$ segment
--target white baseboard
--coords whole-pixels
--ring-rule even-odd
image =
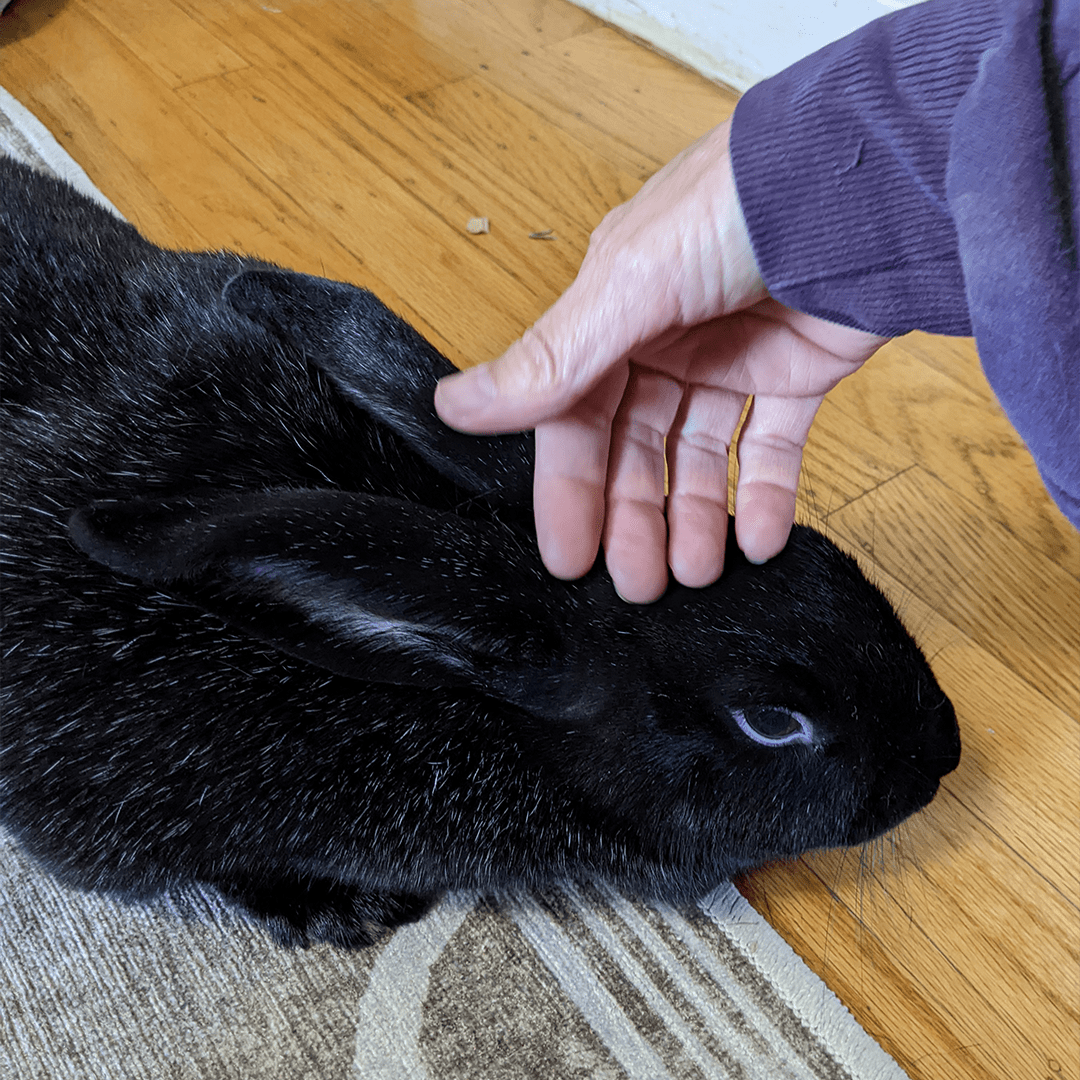
[[[574,0],[580,6],[636,36],[705,75],[741,91],[890,10],[908,6],[920,0],[759,0],[750,3],[745,0]]]

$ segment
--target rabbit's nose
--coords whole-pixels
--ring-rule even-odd
[[[941,693],[935,706],[924,710],[919,718],[917,735],[908,753],[898,755],[880,771],[862,807],[853,819],[844,843],[854,845],[870,840],[888,830],[928,804],[937,793],[941,779],[958,767],[961,750],[960,737],[953,706]]]
[[[959,763],[961,754],[961,741],[955,711],[950,701],[942,694],[937,705],[925,712],[920,749],[925,755],[924,766],[927,770],[934,770],[938,779],[947,775],[956,769]]]

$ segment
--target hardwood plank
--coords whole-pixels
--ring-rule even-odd
[[[498,176],[504,202],[520,208],[532,232],[540,219],[559,227],[560,240],[573,240],[572,258],[560,273],[561,284],[575,271],[592,228],[610,206],[627,198],[640,185],[634,178],[614,172],[594,150],[544,126],[512,99],[496,93],[476,79],[453,82],[436,90],[411,93],[408,102],[424,102],[422,109],[403,103],[392,81],[385,81],[347,56],[331,56],[337,35],[307,8],[294,8],[290,35],[283,39],[264,23],[251,22],[227,6],[214,17],[218,31],[233,40],[270,75],[280,76],[308,103],[325,99],[319,119],[329,123],[354,121],[351,133],[361,142],[374,142],[370,156],[401,182],[414,185],[416,161],[428,161],[431,174],[453,184],[458,174],[481,186]],[[536,183],[535,170],[544,167],[554,176],[561,175],[549,166],[552,159],[574,163],[569,174],[575,180],[603,173],[591,186],[613,191],[595,214],[567,216],[577,189],[551,189]],[[439,117],[434,102],[456,101],[460,107],[443,108]],[[469,120],[469,133],[461,134],[458,121]],[[565,244],[547,245],[552,253],[565,250]],[[502,141],[514,136],[513,148]]]
[[[898,963],[924,954],[917,981],[941,1015],[956,1014],[956,1031],[963,1040],[991,1045],[1007,1076],[1033,1076],[1032,1065],[1049,1057],[1066,1062],[1080,1022],[1075,991],[1080,952],[1077,910],[1056,894],[1043,891],[1035,874],[1017,866],[994,833],[978,829],[972,816],[947,794],[919,826],[921,843],[903,868],[903,888],[895,892],[860,882],[852,870],[856,860],[849,854],[839,870],[842,856],[816,857],[812,868]],[[875,995],[872,980],[862,990],[863,999]],[[972,894],[981,897],[977,905],[970,904]],[[932,902],[918,903],[923,895]],[[927,962],[934,952],[938,961]]]
[[[497,57],[518,57],[522,42],[511,39],[514,26],[539,28],[541,44],[595,27],[598,21],[568,4],[541,2],[521,9],[519,5],[491,4],[478,0],[468,3],[446,4],[436,0],[421,5],[390,3],[379,4],[425,37],[444,59],[438,80],[431,87],[414,87],[406,96],[416,100],[474,74],[487,73]],[[276,29],[282,24],[253,0],[173,0],[202,24],[220,35],[253,63],[267,60],[266,46],[287,47],[289,37]],[[582,142],[626,173],[642,181],[662,163],[654,157],[644,154],[586,124],[579,124]],[[336,25],[324,6],[332,0],[294,0],[285,8],[277,6],[290,28],[301,25],[323,30]],[[337,65],[354,57],[330,42],[317,58],[317,67],[327,63]],[[546,131],[558,130],[546,120],[542,107],[533,111],[543,119]],[[380,80],[390,86],[401,82],[399,77]],[[381,65],[383,69],[394,62],[392,55]],[[365,56],[365,71],[373,70]],[[380,81],[377,66],[374,81]]]
[[[1080,913],[1080,718],[1053,705],[1046,695],[918,597],[912,589],[855,549],[853,553],[869,576],[889,597],[929,658],[937,677],[956,706],[963,742],[961,765],[943,781],[943,788],[974,816],[978,828],[995,834],[1017,857]],[[1056,778],[1051,785],[1040,780],[1050,774]]]
[[[964,766],[944,785],[960,802],[1054,890],[1080,912],[1080,720],[1053,706],[1045,696],[964,637],[958,644],[945,648],[935,658],[935,669],[951,697],[961,703]]]
[[[439,48],[475,70],[504,54],[559,44],[580,34],[603,28],[605,24],[599,18],[571,4],[541,0],[525,4],[501,2],[497,0],[459,0],[455,3],[447,3],[443,0],[375,0],[381,11],[408,28],[410,32]]]
[[[995,396],[985,378],[973,339],[969,337],[947,337],[914,331],[892,342],[890,346],[964,386],[968,390],[989,402],[996,402]]]
[[[821,528],[825,528],[830,515],[913,466],[914,462],[899,446],[852,420],[827,398],[821,407],[805,448],[798,501],[800,519]]]
[[[303,187],[305,207],[352,249],[379,268],[379,276],[414,305],[428,323],[440,327],[452,359],[460,363],[495,354],[520,333],[521,312],[539,314],[557,293],[553,286],[545,287],[534,266],[512,276],[489,257],[485,236],[472,238],[463,227],[477,209],[460,198],[443,201],[436,214],[415,198],[404,196],[400,186],[369,154],[372,145],[354,137],[350,119],[342,114],[329,128],[309,123],[310,112],[293,117],[296,100],[276,76],[253,69],[179,91],[182,97],[200,110],[207,123],[227,132],[247,159],[282,191]],[[424,163],[412,162],[415,185],[431,196],[431,186],[424,183]],[[376,151],[384,160],[393,154],[393,148],[382,144]],[[476,319],[478,295],[484,297],[483,319]],[[311,172],[310,162],[319,161],[318,172]]]
[[[885,890],[895,884],[857,878],[858,858],[850,854],[839,871],[816,855],[789,866],[759,873],[739,883],[740,889],[850,1008],[858,1021],[881,1043],[913,1080],[1036,1077],[1048,1075],[1049,1060],[1065,1067],[1052,1075],[1072,1077],[1073,1016],[1060,1017],[1053,999],[1041,998],[1041,1011],[1028,1001],[1041,993],[1041,986],[1003,980],[995,971],[982,969],[987,952],[949,954],[926,930],[904,902],[892,903]],[[1038,957],[1047,951],[1049,942],[1033,928],[1023,936]],[[961,910],[971,910],[972,890],[987,883],[967,874]],[[932,882],[906,885],[906,896],[935,888]],[[1002,935],[1025,917],[1010,910]],[[1067,999],[1075,980],[1069,975],[1062,989]]]
[[[506,278],[527,277],[554,296],[573,275],[586,246],[591,225],[571,219],[558,207],[556,199],[542,199],[517,176],[518,169],[501,170],[497,164],[479,159],[470,143],[418,108],[389,94],[386,88],[346,65],[332,69],[326,64],[315,79],[309,73],[322,43],[299,30],[286,47],[257,71],[220,85],[232,87],[220,99],[242,97],[248,84],[256,101],[316,100],[327,104],[310,106],[299,129],[310,127],[310,120],[364,159],[362,167],[400,185],[400,200],[426,216],[438,219],[460,236],[469,217],[481,213],[492,221],[493,234],[470,244],[480,244]],[[219,105],[217,83],[206,82],[181,92],[208,115]],[[238,147],[244,144],[248,132],[222,117],[219,123]],[[524,242],[540,226],[554,229],[559,241],[540,244]],[[291,146],[292,127],[279,126],[273,135],[277,146]],[[497,127],[501,119],[497,113],[484,118],[489,126]]]
[[[410,96],[410,102],[441,130],[443,138],[453,139],[462,157],[520,181],[540,203],[545,221],[551,212],[572,222],[578,232],[573,239],[576,258],[583,256],[589,235],[607,211],[632,197],[655,167],[642,156],[622,168],[623,152],[612,138],[596,131],[587,144],[552,125],[531,108],[481,78],[471,78]]]
[[[64,56],[64,78],[51,95],[54,108],[60,109],[71,96],[94,105],[83,110],[106,137],[97,141],[96,154],[85,166],[92,179],[118,151],[127,158],[126,167],[118,171],[125,181],[106,192],[119,210],[154,241],[174,246],[210,247],[211,243],[240,247],[239,236],[266,231],[265,220],[285,221],[289,212],[288,201],[270,190],[262,179],[234,166],[229,147],[186,110],[177,110],[173,93],[92,14],[75,5],[25,43],[40,72],[48,66],[57,52]],[[154,196],[150,175],[158,170],[168,171],[175,191],[184,197],[168,200],[173,208],[180,201],[207,209],[216,223],[217,235],[212,242],[181,213],[165,210],[165,204]],[[150,217],[143,215],[143,202],[156,203],[163,213]],[[102,57],[122,57],[116,64],[102,64]],[[197,149],[197,168],[192,168],[192,149]]]
[[[600,130],[653,161],[654,171],[690,143],[730,115],[737,99],[735,93],[643,49],[614,29],[606,28],[576,37],[557,46],[531,50],[490,63],[483,78],[537,110],[555,125],[588,142],[590,129]]]
[[[229,71],[241,70],[248,63],[219,38],[207,30],[170,0],[155,0],[155,4],[139,6],[101,5],[95,11],[95,17],[134,53],[160,79],[168,86],[174,88]]]
[[[252,32],[235,35],[228,32],[221,35],[238,53],[253,61],[244,48],[267,39],[286,41],[295,28],[317,22],[324,30],[329,48],[321,59],[349,60],[362,67],[369,77],[393,88],[401,96],[431,88],[471,74],[469,65],[368,3],[357,4],[344,0],[275,0],[271,5],[254,0],[173,0],[212,32],[219,33],[224,26],[246,28]]]
[[[434,0],[381,0],[381,9],[468,64],[491,84],[505,87],[509,71],[517,94],[526,82],[542,90],[536,98],[551,108],[589,122],[595,130],[621,138],[628,146],[642,148],[641,126],[670,140],[670,150],[657,159],[655,146],[650,146],[651,170],[730,114],[738,95],[653,52],[585,12],[549,3],[521,7],[480,0],[450,5]],[[672,112],[669,102],[676,93],[682,99],[677,113]],[[567,79],[552,78],[554,71],[565,72]]]
[[[926,351],[926,339],[910,343],[901,338],[885,347],[856,375],[843,381],[829,396],[829,401],[865,428],[888,439],[965,500],[978,506],[981,514],[1000,523],[1075,578],[1080,576],[1080,535],[1062,515],[1046,491],[1030,454],[986,385],[980,392],[966,385],[983,378],[967,364],[962,382],[941,371],[945,357],[956,356],[955,339],[945,339],[931,351],[940,362],[913,367],[913,347]]]
[[[53,24],[47,24],[16,52],[8,45],[4,45],[3,85],[29,108],[129,220],[137,213],[139,226],[149,237],[178,246],[203,246],[203,242],[197,230],[176,209],[114,141],[116,130],[107,101],[99,96],[100,83],[89,82],[80,93],[78,72],[59,74],[55,71],[54,50],[60,47],[70,20],[54,24],[61,32],[53,32]],[[7,27],[0,23],[0,33],[6,37]],[[18,92],[22,86],[34,88],[30,91]]]
[[[843,903],[822,878],[835,879],[835,871],[813,869],[820,857],[810,855],[795,862],[761,870],[738,881],[739,889],[852,1011],[858,1021],[880,1042],[913,1080],[954,1080],[983,1080],[1005,1076],[1000,1060],[987,1060],[986,1045],[966,1030],[969,1002],[948,993],[950,987],[924,986],[928,974],[948,970],[949,964],[920,933],[909,931],[900,956],[887,947],[862,914],[867,891],[892,887],[878,878],[863,881],[863,892],[856,907]],[[973,1041],[978,1049],[974,1056],[966,1047]]]

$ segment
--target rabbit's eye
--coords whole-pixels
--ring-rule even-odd
[[[753,706],[743,710],[734,710],[732,715],[742,731],[753,741],[765,746],[780,746],[796,742],[811,743],[813,739],[812,727],[808,719],[796,711],[776,706]]]

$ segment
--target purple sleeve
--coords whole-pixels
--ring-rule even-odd
[[[1080,190],[1080,3],[1076,0],[932,0],[879,19],[747,91],[735,111],[731,142],[736,184],[758,262],[772,295],[796,309],[890,337],[915,328],[946,334],[974,334],[987,379],[1035,458],[1049,491],[1069,519],[1080,528],[1080,277],[1077,254]]]

